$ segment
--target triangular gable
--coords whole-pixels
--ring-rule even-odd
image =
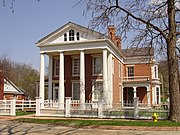
[[[24,92],[20,89],[11,81],[6,77],[4,79],[4,93],[8,93],[17,94],[24,94]]]
[[[43,45],[44,44],[62,43],[66,42],[64,40],[64,35],[66,32],[68,36],[70,34],[68,33],[71,29],[74,30],[75,34],[78,32],[79,32],[81,39],[79,41],[87,40],[91,40],[98,39],[103,37],[103,34],[100,33],[96,31],[92,30],[80,25],[70,22],[68,23],[56,30],[46,36],[38,41],[36,44],[39,46]],[[70,42],[72,42],[71,40]]]

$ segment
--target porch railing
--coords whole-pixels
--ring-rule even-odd
[[[130,77],[124,77],[123,76],[122,81],[126,82],[139,81],[149,81],[149,76],[134,76]]]

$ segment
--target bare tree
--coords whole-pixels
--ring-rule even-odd
[[[0,57],[0,69],[3,70],[5,76],[9,79],[19,87],[25,90],[30,98],[33,99],[34,99],[36,95],[35,96],[36,87],[36,83],[39,79],[39,73],[29,65],[25,64],[18,63],[13,61],[5,55]]]
[[[143,47],[148,46],[152,47],[161,53],[163,53],[167,56],[168,64],[169,78],[170,100],[170,119],[174,121],[180,121],[180,106],[179,101],[180,103],[179,79],[178,54],[179,49],[176,45],[177,40],[180,35],[180,1],[178,0],[125,0],[127,1],[119,0],[82,0],[79,2],[85,2],[86,6],[85,13],[91,13],[93,18],[90,23],[90,27],[94,29],[104,30],[108,26],[106,25],[112,24],[116,25],[117,31],[121,36],[124,41],[129,37],[131,37],[131,46],[139,47]]]

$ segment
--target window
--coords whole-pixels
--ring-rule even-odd
[[[76,35],[77,40],[80,40],[79,32],[77,32]]]
[[[73,58],[73,65],[72,63],[73,67],[73,72],[72,70],[73,75],[79,75],[80,73],[80,59],[78,58]]]
[[[121,63],[119,63],[119,78],[121,78]]]
[[[93,74],[102,74],[102,66],[103,62],[102,57],[94,57],[93,60]]]
[[[103,96],[103,82],[101,81],[97,81],[93,83],[93,93],[92,91],[93,95],[93,101],[97,101],[99,98]]]
[[[157,99],[157,104],[159,104],[159,98],[160,94],[159,91],[159,87],[156,87],[156,99],[157,97],[156,101]]]
[[[69,33],[69,41],[74,41],[74,30],[70,30]]]
[[[134,76],[134,66],[131,66],[127,68],[128,70],[128,77],[133,78]]]
[[[59,59],[54,59],[54,76],[59,76],[59,61],[60,63]]]
[[[154,70],[154,77],[157,78],[157,67],[155,65]]]
[[[79,82],[73,82],[72,85],[72,99],[75,100],[80,100],[80,86]]]
[[[64,37],[64,41],[67,41],[67,34],[65,32]]]

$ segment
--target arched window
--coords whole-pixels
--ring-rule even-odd
[[[76,35],[77,40],[80,40],[79,32],[77,32]]]
[[[69,32],[69,41],[74,41],[74,30],[71,29]]]
[[[67,41],[67,34],[65,32],[64,37],[64,41]]]

